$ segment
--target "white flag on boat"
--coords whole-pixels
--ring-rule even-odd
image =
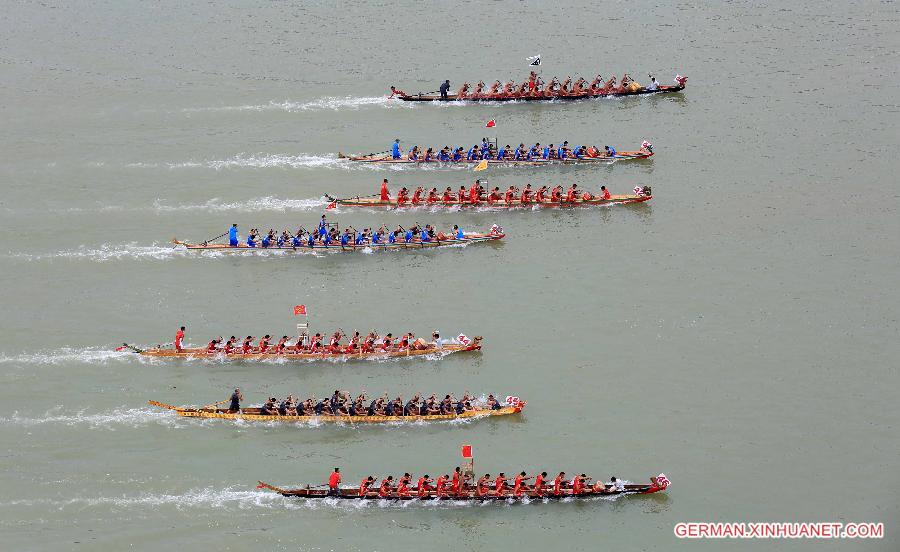
[[[541,56],[539,53],[539,55],[528,57],[525,59],[530,62],[529,63],[530,66],[540,66],[541,64]]]

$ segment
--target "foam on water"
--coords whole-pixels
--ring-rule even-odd
[[[248,111],[254,112],[271,111],[283,111],[291,113],[310,111],[331,110],[337,111],[346,110],[357,110],[363,107],[374,106],[386,108],[414,107],[411,103],[397,100],[391,100],[386,96],[367,97],[337,96],[328,96],[305,102],[285,101],[270,101],[264,104],[252,104],[246,105],[186,108],[181,111],[189,114],[193,112]]]
[[[15,412],[9,417],[0,417],[0,425],[27,427],[55,424],[70,426],[87,426],[94,429],[105,429],[114,430],[116,426],[138,427],[150,424],[158,424],[173,426],[180,420],[174,413],[157,409],[141,408],[121,409],[111,412],[90,414],[83,411],[73,412],[69,414],[62,414],[62,407],[57,407],[48,411],[42,417],[24,417]]]
[[[78,362],[92,364],[106,364],[113,361],[124,362],[137,360],[143,362],[151,358],[125,351],[116,351],[105,348],[90,347],[86,348],[70,348],[69,347],[48,351],[40,351],[9,356],[0,354],[0,363],[56,365],[60,364]]]
[[[169,260],[177,258],[194,257],[209,259],[216,259],[225,258],[235,255],[248,255],[268,257],[280,257],[288,255],[302,255],[310,257],[321,257],[325,254],[331,254],[340,253],[340,250],[307,250],[265,249],[259,248],[251,250],[230,251],[226,252],[214,250],[202,251],[190,251],[181,246],[141,246],[134,243],[120,245],[104,244],[95,248],[82,246],[76,249],[45,253],[10,253],[8,257],[32,261],[40,261],[60,259],[73,260],[87,260],[97,262],[102,262],[122,260]]]
[[[320,210],[328,205],[329,201],[324,197],[316,199],[283,199],[271,196],[267,196],[240,202],[221,202],[217,197],[202,204],[165,205],[159,199],[154,202],[153,207],[156,211],[163,212],[193,211],[220,212],[230,211],[234,212],[287,211],[309,211]]]

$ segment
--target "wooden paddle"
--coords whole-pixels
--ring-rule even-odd
[[[226,232],[224,233],[211,239],[202,242],[202,245],[205,246],[209,244],[209,242],[214,241],[228,234],[228,232]]]
[[[211,404],[207,405],[206,405],[200,408],[199,410],[203,410],[216,407],[227,402],[230,402],[230,398]]]

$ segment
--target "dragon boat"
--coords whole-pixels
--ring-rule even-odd
[[[599,196],[579,197],[572,201],[551,201],[547,199],[541,202],[533,201],[523,202],[518,198],[508,203],[504,200],[494,201],[481,200],[476,203],[465,201],[454,200],[447,202],[442,201],[430,202],[424,201],[416,204],[406,201],[399,205],[395,196],[388,200],[383,200],[377,195],[367,197],[339,198],[334,198],[326,194],[325,196],[333,206],[356,207],[398,208],[402,209],[419,208],[431,209],[440,208],[454,209],[459,208],[504,209],[568,208],[633,204],[649,201],[652,197],[652,189],[648,186],[636,187],[633,194],[612,195],[608,200]]]
[[[543,91],[536,94],[511,94],[503,93],[474,95],[470,94],[460,97],[456,94],[448,94],[445,99],[438,95],[418,93],[414,94],[408,94],[401,91],[394,91],[395,96],[402,101],[411,102],[451,102],[455,101],[474,102],[549,102],[570,101],[601,98],[654,95],[680,92],[685,89],[687,77],[676,75],[674,85],[660,85],[655,89],[649,89],[640,85],[615,88],[611,90],[605,89],[579,94],[568,93],[564,95],[558,93]]]
[[[261,414],[261,408],[257,407],[241,408],[238,412],[212,407],[179,407],[151,400],[147,404],[176,412],[179,417],[236,420],[260,422],[311,423],[373,424],[378,423],[450,421],[455,420],[505,416],[521,413],[527,402],[507,399],[506,404],[497,410],[477,406],[472,410],[467,410],[457,414],[412,415],[407,416],[369,415],[273,415]]]
[[[669,484],[664,474],[651,478],[650,484],[626,484],[622,488],[608,487],[604,490],[595,490],[591,487],[577,494],[573,494],[570,486],[558,495],[547,489],[540,493],[530,489],[517,496],[508,488],[504,494],[499,495],[493,490],[487,494],[479,495],[474,488],[469,488],[457,493],[448,492],[439,496],[431,487],[423,497],[418,496],[417,487],[411,487],[409,495],[399,495],[395,492],[383,497],[376,489],[361,495],[359,488],[340,487],[336,493],[331,493],[326,489],[309,485],[299,488],[285,488],[259,481],[257,488],[278,492],[281,496],[308,499],[322,499],[329,498],[353,500],[369,500],[408,501],[417,500],[423,502],[445,501],[454,502],[541,501],[557,501],[565,499],[583,499],[603,497],[614,497],[628,495],[645,495],[664,491]]]
[[[184,348],[179,351],[173,348],[160,346],[144,349],[125,343],[118,349],[127,350],[148,357],[175,359],[215,359],[263,361],[268,360],[291,361],[354,360],[365,360],[418,357],[433,355],[441,356],[462,352],[472,352],[481,350],[482,337],[476,336],[467,343],[447,343],[440,347],[430,346],[420,349],[410,347],[403,349],[395,348],[385,351],[378,348],[371,352],[362,351],[333,353],[324,348],[322,352],[295,352],[290,349],[278,354],[272,349],[264,353],[254,352],[244,354],[238,349],[234,352],[226,354],[222,349],[211,353],[205,348]]]
[[[401,240],[393,243],[373,243],[368,240],[359,244],[350,243],[343,245],[339,242],[327,245],[320,243],[316,243],[311,246],[305,245],[295,247],[290,245],[262,247],[261,245],[251,247],[244,243],[233,246],[228,244],[203,242],[199,243],[192,243],[173,239],[172,243],[177,246],[183,246],[186,251],[209,251],[233,253],[264,251],[279,251],[290,252],[319,251],[324,250],[338,252],[371,251],[402,250],[416,250],[457,245],[465,245],[477,243],[495,242],[504,238],[505,234],[498,231],[490,231],[486,233],[466,233],[464,239],[459,239],[439,233],[433,241],[422,241],[417,235],[409,243]]]
[[[487,163],[491,166],[526,166],[535,167],[539,166],[588,164],[607,164],[624,160],[639,160],[651,158],[655,154],[648,149],[642,148],[635,151],[619,151],[614,155],[594,157],[583,156],[575,158],[559,159],[488,159]],[[347,155],[340,151],[337,158],[357,162],[407,166],[474,166],[482,162],[482,160],[441,161],[437,159],[426,160],[422,159],[413,160],[405,158],[395,159],[389,154]]]

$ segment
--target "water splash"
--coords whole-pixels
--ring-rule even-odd
[[[202,204],[165,205],[159,200],[154,202],[153,207],[156,211],[163,212],[195,211],[216,212],[247,212],[278,211],[282,212],[291,211],[313,211],[320,210],[328,205],[329,201],[324,197],[316,199],[283,199],[270,196],[256,198],[240,202],[223,203],[218,199],[212,199]]]
[[[391,100],[386,96],[367,97],[337,96],[328,96],[305,102],[285,101],[270,101],[264,104],[255,104],[231,106],[222,106],[191,108],[186,108],[181,111],[186,113],[199,112],[211,112],[248,111],[252,112],[275,111],[282,111],[292,113],[311,111],[331,110],[335,111],[348,110],[358,110],[363,107],[375,106],[386,108],[409,108],[414,107],[408,102],[403,102],[396,100]]]
[[[70,507],[83,508],[136,508],[144,510],[155,508],[173,507],[179,510],[188,509],[235,510],[266,509],[310,510],[328,508],[346,511],[355,511],[372,508],[402,509],[412,508],[449,509],[472,507],[511,507],[536,503],[549,503],[550,499],[527,499],[518,501],[511,498],[504,501],[444,500],[423,500],[415,499],[406,501],[390,500],[350,500],[333,498],[309,499],[282,496],[274,492],[258,490],[244,490],[233,486],[223,489],[211,488],[191,489],[181,494],[155,493],[144,493],[132,496],[127,495],[104,497],[17,499],[0,502],[0,508],[51,507],[62,510]],[[606,497],[579,498],[578,501],[616,501],[622,494]],[[572,502],[577,499],[565,498],[560,502]]]
[[[62,407],[56,407],[40,417],[24,417],[15,412],[9,417],[0,417],[0,425],[4,425],[24,427],[32,427],[51,424],[56,424],[68,426],[87,426],[93,429],[106,429],[113,430],[118,426],[126,426],[134,428],[151,424],[160,424],[168,426],[173,426],[179,422],[179,418],[171,412],[145,408],[120,409],[112,412],[87,414],[84,410],[67,414],[62,413]]]
[[[105,364],[115,361],[120,362],[149,359],[149,357],[143,357],[130,352],[111,350],[107,348],[92,347],[88,348],[67,348],[48,351],[26,353],[10,356],[0,356],[0,363],[53,365],[77,362],[92,364]]]

